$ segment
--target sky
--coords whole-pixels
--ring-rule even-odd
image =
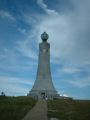
[[[57,91],[61,95],[72,97],[75,99],[90,99],[90,0],[0,0],[0,92],[4,91],[6,95],[11,96],[21,96],[26,95],[31,89],[36,79],[37,69],[38,64],[39,44],[41,41],[41,35],[45,30],[49,35],[48,41],[50,44],[50,60],[52,77],[53,83]]]

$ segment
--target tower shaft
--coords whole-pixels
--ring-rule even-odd
[[[54,87],[52,81],[50,67],[50,44],[46,42],[42,42],[44,43],[40,43],[39,46],[39,58],[38,67],[36,81],[33,87],[34,90],[38,90],[49,91],[51,90],[52,92],[54,89]]]

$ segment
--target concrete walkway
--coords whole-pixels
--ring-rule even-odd
[[[38,101],[34,107],[32,107],[34,108],[30,110],[27,114],[22,120],[48,120],[47,115],[47,104],[45,100],[38,100]]]

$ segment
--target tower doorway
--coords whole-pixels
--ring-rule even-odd
[[[41,93],[41,98],[44,99],[46,99],[46,93],[44,92]]]

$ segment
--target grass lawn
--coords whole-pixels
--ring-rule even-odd
[[[55,117],[59,119],[60,120],[89,120],[90,118],[90,100],[74,100],[66,99],[68,100],[64,99],[60,99],[62,100],[48,100],[48,117],[50,118]]]
[[[36,101],[35,99],[28,97],[5,97],[7,96],[3,97],[5,96],[0,96],[0,120],[21,120],[30,109],[35,105]]]

